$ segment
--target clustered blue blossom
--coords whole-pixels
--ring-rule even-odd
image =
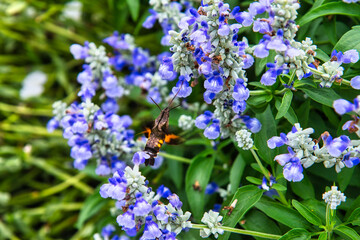
[[[205,79],[204,84],[205,91],[203,96],[206,103],[215,105],[215,109],[214,113],[206,113],[206,124],[197,122],[196,126],[201,126],[200,128],[205,129],[204,134],[208,139],[215,139],[219,137],[221,132],[221,138],[229,137],[230,133],[234,133],[241,128],[241,121],[236,121],[246,109],[246,101],[249,97],[249,91],[247,87],[247,79],[245,75],[245,70],[253,64],[254,60],[252,56],[247,53],[248,44],[245,38],[241,41],[237,41],[237,34],[241,25],[237,23],[229,25],[228,21],[232,19],[238,20],[239,9],[237,8],[231,12],[229,5],[218,0],[203,1],[199,9],[189,8],[186,12],[186,16],[182,17],[178,24],[179,30],[176,29],[169,31],[171,37],[170,42],[172,46],[170,49],[173,54],[170,58],[164,59],[160,68],[162,76],[172,76],[173,72],[178,72],[180,75],[179,80],[173,92],[177,90],[177,87],[181,84],[184,89],[181,96],[186,97],[192,93],[192,87],[198,84],[198,78],[204,75]],[[211,126],[205,126],[211,122]],[[209,115],[212,115],[209,120]]]
[[[163,101],[169,96],[167,88],[168,81],[173,81],[178,74],[174,73],[170,76],[168,72],[166,78],[161,75],[162,69],[159,69],[159,63],[170,56],[170,52],[164,52],[157,56],[150,56],[149,51],[135,45],[133,37],[129,34],[120,34],[115,31],[112,36],[105,38],[104,41],[114,49],[113,56],[109,58],[109,63],[117,72],[126,72],[126,75],[120,76],[118,80],[127,91],[128,93],[132,86],[137,86],[141,88],[143,92],[147,93],[147,102],[152,103],[151,97],[157,104]]]
[[[161,44],[166,46],[171,45],[169,42],[171,37],[169,34],[169,30],[178,30],[178,24],[185,15],[185,11],[191,7],[191,2],[187,1],[183,1],[176,2],[178,1],[162,0],[150,0],[149,3],[152,8],[153,9],[149,9],[150,15],[147,17],[142,26],[148,29],[152,28],[157,20],[162,28],[164,35],[161,40]]]
[[[360,130],[359,132],[360,127],[359,123],[360,105],[360,96],[357,96],[352,103],[349,101],[344,99],[340,99],[336,100],[333,102],[333,106],[336,112],[340,115],[344,115],[344,114],[352,112],[356,114],[357,115],[353,115],[353,120],[350,120],[346,122],[345,123],[342,127],[343,130],[347,130],[351,133],[356,133],[360,138]]]
[[[144,224],[144,232],[140,239],[144,240],[151,239],[175,240],[176,235],[183,230],[191,227],[191,222],[187,220],[192,216],[190,212],[183,212],[181,208],[182,204],[178,196],[163,185],[158,188],[156,193],[148,186],[148,182],[139,170],[139,164],[146,156],[141,152],[134,155],[136,165],[132,168],[128,166],[123,171],[119,170],[115,172],[112,178],[109,178],[109,183],[103,185],[100,189],[100,193],[103,198],[111,198],[117,200],[116,206],[122,209],[122,213],[117,218],[117,222],[129,236],[135,236],[140,229]],[[161,199],[168,200],[167,204],[163,203]]]
[[[252,118],[246,115],[235,115],[231,120],[230,124],[234,126],[238,129],[235,134],[238,145],[245,150],[250,149],[253,145],[253,141],[251,138],[251,133],[255,133],[259,132],[261,128],[261,124],[256,118]],[[200,129],[204,129],[204,136],[210,139],[215,139],[219,137],[221,132],[223,137],[224,135],[229,136],[230,134],[229,130],[224,129],[224,131],[220,131],[220,123],[218,119],[214,117],[215,114],[207,110],[202,114],[198,116],[195,120],[195,126]],[[249,128],[250,132],[247,130]]]
[[[267,142],[268,147],[272,149],[286,145],[288,146],[288,153],[277,155],[274,160],[276,160],[283,167],[283,177],[289,181],[300,182],[303,178],[303,168],[307,168],[313,165],[313,164],[322,162],[326,168],[330,168],[334,166],[337,173],[339,173],[344,166],[351,168],[359,163],[359,159],[360,141],[355,140],[351,140],[345,134],[337,138],[333,138],[328,132],[324,132],[321,137],[323,144],[320,148],[319,142],[309,137],[314,131],[312,128],[302,129],[298,123],[296,123],[288,134],[281,133],[280,136],[275,136],[269,139]]]
[[[242,23],[248,26],[254,25],[252,28],[254,32],[258,32],[264,35],[258,44],[252,47],[252,54],[258,58],[264,58],[268,56],[270,50],[274,50],[276,54],[274,63],[269,63],[266,65],[268,69],[261,78],[261,83],[265,85],[273,85],[276,81],[277,76],[290,71],[294,71],[299,79],[308,77],[311,72],[308,67],[314,60],[316,46],[312,44],[311,38],[307,38],[301,42],[294,40],[298,27],[295,22],[297,15],[297,11],[300,7],[299,1],[293,0],[262,0],[262,1],[251,3],[247,12],[241,12],[240,15],[244,21]],[[263,14],[264,12],[268,12],[268,18],[255,18],[258,14]]]
[[[80,170],[84,168],[90,159],[97,159],[98,163],[96,170],[97,175],[107,175],[119,169],[124,169],[126,165],[126,160],[131,160],[131,155],[135,148],[134,131],[128,128],[132,124],[132,120],[128,115],[120,116],[111,112],[103,112],[100,107],[91,102],[89,98],[85,102],[79,103],[74,103],[67,107],[66,104],[59,102],[54,103],[54,111],[55,117],[50,120],[48,124],[48,130],[51,131],[58,127],[63,128],[63,137],[68,140],[68,144],[71,148],[71,156],[74,160],[74,167]]]

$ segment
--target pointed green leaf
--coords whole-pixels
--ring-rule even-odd
[[[355,49],[358,51],[360,51],[360,26],[354,26],[352,29],[347,32],[342,36],[334,47],[337,51],[343,51],[343,52],[351,49]],[[357,8],[360,8],[360,5],[356,4]]]
[[[301,26],[302,26],[307,23],[312,21],[317,18],[323,16],[332,15],[336,15],[336,14],[340,15],[355,16],[359,16],[360,10],[360,5],[356,4],[349,4],[342,2],[331,2],[333,3],[328,3],[320,6],[310,11],[297,21],[297,23]]]
[[[292,204],[297,211],[309,222],[313,224],[313,225],[320,226],[322,223],[319,217],[316,215],[305,206],[296,200],[292,200]]]
[[[297,89],[299,89],[305,92],[309,97],[315,101],[330,107],[332,108],[332,105],[335,100],[342,98],[341,96],[336,93],[333,89],[329,88],[314,88],[307,86],[302,86]]]
[[[319,235],[318,240],[327,240],[327,233],[325,232],[323,232]]]
[[[136,21],[139,15],[140,5],[140,0],[126,0],[126,2],[128,6],[131,16],[134,21]]]
[[[307,229],[311,227],[311,226],[298,212],[283,205],[273,200],[263,198],[258,202],[257,202],[255,206],[260,210],[266,214],[266,215],[287,226],[291,228],[303,228]]]
[[[356,225],[360,226],[360,207],[358,208],[357,208],[352,212],[350,216],[347,220],[346,222],[348,222],[354,225]]]
[[[230,215],[227,214],[229,210],[223,210],[220,215],[225,216],[224,217],[222,222],[223,226],[234,227],[242,218],[247,211],[259,201],[261,197],[263,192],[258,188],[256,186],[252,186],[248,185],[240,188],[237,191],[229,204],[233,203],[236,198],[237,202],[236,205],[234,209]],[[225,232],[224,234],[219,236],[219,240],[226,240],[229,238],[230,234],[229,232]]]
[[[232,166],[230,171],[230,175],[229,180],[230,180],[231,188],[230,190],[232,194],[236,192],[236,191],[240,185],[241,178],[246,165],[246,163],[244,159],[241,154],[242,153],[239,153]]]
[[[268,106],[266,110],[262,113],[258,114],[256,114],[256,118],[261,122],[262,126],[261,130],[257,133],[255,134],[254,139],[255,145],[258,150],[258,153],[261,158],[266,162],[270,164],[273,164],[273,160],[276,155],[277,155],[278,151],[278,149],[270,149],[267,145],[267,140],[271,138],[272,137],[277,135],[276,126],[276,125],[270,106]]]
[[[304,240],[311,239],[311,235],[307,230],[300,228],[296,228],[289,231],[279,239],[282,240]]]
[[[281,118],[287,113],[292,101],[293,95],[292,91],[291,90],[287,90],[289,91],[286,91],[282,99],[280,107],[278,108],[278,112],[275,118],[275,119],[279,119]]]
[[[347,239],[356,240],[360,240],[360,235],[353,229],[347,226],[343,225],[340,225],[333,230],[338,234],[342,236],[346,236],[350,238]]]
[[[192,161],[187,171],[185,181],[186,190],[187,196],[193,215],[195,219],[200,220],[204,211],[204,207],[205,203],[204,198],[204,191],[209,181],[214,164],[215,158],[214,150],[210,149],[202,152],[195,157]],[[197,180],[200,184],[201,190],[199,191],[194,189],[193,186]]]

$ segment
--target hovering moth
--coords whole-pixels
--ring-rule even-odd
[[[145,133],[144,131],[145,135],[148,139],[144,151],[146,153],[151,157],[145,160],[145,165],[154,165],[155,159],[160,149],[164,143],[171,144],[169,145],[174,145],[178,144],[182,141],[181,137],[174,134],[169,133],[169,115],[170,111],[178,106],[171,108],[170,107],[174,99],[177,95],[180,90],[179,90],[170,102],[166,108],[161,109],[155,101],[151,97],[151,99],[161,111],[159,115],[155,120],[152,128],[146,128]]]

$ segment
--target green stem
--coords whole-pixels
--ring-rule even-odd
[[[263,173],[263,175],[268,179],[266,180],[270,181],[270,174],[268,170],[263,166],[260,159],[254,149],[250,149],[251,152],[254,157],[260,168]],[[284,195],[281,191],[276,190],[279,196],[278,200],[284,204],[284,205],[289,206],[289,204]]]
[[[190,164],[191,164],[192,160],[191,162],[191,159],[186,158],[170,154],[164,152],[160,152],[157,154],[166,158],[170,158],[169,159],[185,163]]]
[[[52,111],[51,109],[36,109],[30,108],[23,106],[19,106],[11,105],[3,103],[0,103],[0,111],[9,112],[18,114],[23,115],[42,116],[49,116],[49,117],[53,116]]]
[[[293,71],[291,77],[289,79],[288,85],[290,85],[295,77],[295,75],[296,71]],[[286,89],[286,88],[285,87],[285,89]]]
[[[327,204],[326,211],[326,225],[327,239],[329,240],[331,239],[332,227],[331,220],[332,222],[332,216],[330,206],[330,204]]]
[[[251,152],[254,157],[260,168],[263,173],[263,175],[268,179],[266,180],[270,180],[270,174],[268,170],[263,166],[260,159],[254,149],[250,149]]]
[[[192,160],[187,158],[182,157],[170,154],[163,152],[159,152],[158,155],[162,156],[169,159],[185,163],[190,164],[191,164]],[[222,170],[226,170],[223,167],[216,165],[213,167],[216,169]]]
[[[223,229],[223,230],[228,232],[235,233],[252,236],[256,237],[260,237],[270,239],[278,239],[282,237],[279,235],[270,234],[253,231],[240,229],[223,226],[219,226],[218,228]],[[204,229],[209,228],[205,225],[201,224],[192,224],[192,229]]]
[[[268,90],[250,90],[250,95],[253,96],[262,95],[266,95],[270,93]]]

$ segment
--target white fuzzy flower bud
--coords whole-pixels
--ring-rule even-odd
[[[218,234],[223,234],[225,230],[218,228],[223,225],[220,223],[223,217],[218,215],[220,214],[211,210],[209,212],[205,212],[202,219],[201,218],[201,222],[208,226],[208,228],[202,229],[200,231],[200,235],[202,238],[206,238],[213,234],[215,238],[218,238]]]
[[[337,206],[341,204],[341,202],[345,202],[346,198],[346,197],[341,191],[337,190],[337,186],[332,186],[330,191],[324,193],[322,198],[325,200],[325,203],[330,204],[330,208],[332,209],[336,209]]]
[[[191,116],[185,115],[181,115],[178,121],[178,124],[180,128],[184,130],[188,130],[192,128],[194,125],[194,121]]]
[[[249,150],[253,145],[253,139],[251,137],[251,132],[245,129],[240,129],[242,130],[237,131],[235,135],[235,137],[239,147],[245,150]]]

